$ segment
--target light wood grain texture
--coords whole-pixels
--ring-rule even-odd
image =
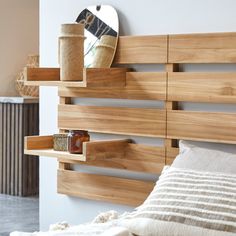
[[[63,159],[65,163],[66,160],[73,161],[83,161],[102,160],[110,158],[120,158],[125,156],[125,148],[131,140],[120,140],[98,141],[83,142],[83,154],[71,154],[65,151],[53,151],[53,136],[29,136],[25,138],[25,154],[31,155],[44,156],[58,158],[58,160]]]
[[[167,147],[166,150],[166,165],[171,165],[176,157],[179,153],[179,148],[171,147]]]
[[[26,150],[30,150],[45,149],[49,149],[53,147],[53,137],[51,136],[26,136],[24,141],[24,147]]]
[[[203,102],[222,103],[236,103],[236,73],[231,72],[227,73],[205,73],[207,72],[201,73],[186,73],[188,72],[183,73],[177,72],[179,73],[168,73],[168,100],[179,101]]]
[[[165,147],[156,147],[145,145],[128,143],[123,149],[117,150],[117,153],[110,152],[106,152],[106,155],[102,155],[98,151],[95,159],[84,162],[86,163],[81,162],[80,164],[84,164],[94,166],[122,169],[126,170],[142,172],[160,174],[165,164]],[[70,164],[78,164],[78,162],[71,161]],[[102,157],[98,157],[101,155]]]
[[[180,111],[169,111],[167,115],[167,138],[178,139],[196,140],[203,141],[225,143],[229,143],[236,144],[236,113],[207,112]]]
[[[169,101],[165,101],[165,108],[167,111],[170,110],[178,110],[178,102]]]
[[[72,103],[72,99],[69,97],[64,97],[60,96],[59,99],[59,104],[63,105],[70,104]],[[63,129],[59,129],[59,133],[66,133],[67,131]]]
[[[165,146],[165,165],[169,165],[172,161],[174,159],[170,159],[169,156],[169,150],[171,150],[175,147],[177,146],[177,140],[175,139],[171,139],[165,138],[164,142]],[[168,95],[168,91],[169,79],[169,75],[171,72],[175,72],[179,71],[179,64],[177,64],[169,63],[165,65],[165,69],[167,73],[167,84],[166,88],[167,92],[167,97]],[[178,102],[174,101],[168,101],[168,98],[166,102],[165,100],[165,107],[168,117],[168,111],[177,110],[178,108]]]
[[[165,110],[157,109],[136,108],[116,107],[106,107],[90,106],[68,105],[59,105],[58,114],[58,124],[60,128],[65,129],[70,129],[74,130],[79,129],[83,129],[88,130],[93,132],[106,133],[122,134],[142,136],[155,137],[165,137],[166,127],[166,114]]]
[[[236,33],[204,34],[157,36],[136,36],[120,37],[119,43],[114,63],[121,64],[136,64],[165,63],[165,72],[129,72],[126,68],[98,69],[84,69],[83,82],[61,82],[57,77],[52,81],[49,75],[47,80],[45,74],[40,75],[47,81],[37,81],[38,77],[31,74],[33,81],[27,81],[33,85],[54,85],[59,86],[59,93],[60,99],[58,123],[61,130],[72,129],[84,129],[95,132],[121,134],[165,138],[164,147],[158,147],[129,143],[129,140],[93,141],[84,144],[84,152],[80,155],[70,154],[66,152],[56,152],[52,150],[52,143],[48,144],[51,139],[45,138],[46,145],[41,142],[35,144],[35,140],[29,139],[26,146],[33,148],[25,150],[27,154],[55,157],[59,160],[58,181],[58,192],[79,197],[137,206],[145,199],[153,187],[155,183],[114,177],[80,173],[73,171],[69,171],[71,164],[82,164],[101,167],[116,168],[127,170],[159,174],[165,164],[170,165],[178,154],[177,139],[181,139],[228,143],[236,143],[236,114],[222,113],[178,111],[178,101],[230,103],[235,103],[235,73],[173,73],[179,71],[179,63],[236,63]],[[78,106],[70,104],[72,97],[117,98],[121,99],[160,100],[165,101],[165,110],[138,108],[112,107]]]
[[[29,81],[60,81],[60,69],[58,68],[34,68],[26,67],[24,70],[25,76],[28,82]]]
[[[62,87],[60,86],[65,87],[86,87],[86,83],[85,85],[84,81],[73,81],[75,82],[71,81],[25,81],[24,84],[30,86],[51,86]]]
[[[59,162],[58,164],[58,168],[61,170],[71,170],[71,165],[68,163],[63,162]]]
[[[123,88],[106,87],[86,88],[73,88],[59,87],[59,96],[70,97],[82,97],[103,98],[110,98],[125,99],[148,100],[166,100],[166,77],[167,77],[166,73],[156,72],[126,72],[126,86]]]
[[[128,144],[125,157],[126,161],[125,163],[127,167],[126,168],[130,170],[145,172],[157,174],[160,174],[165,164],[165,148],[163,147],[159,147],[146,145],[136,144]]]
[[[86,85],[86,87],[90,88],[105,87],[109,88],[111,87],[115,87],[121,88],[125,87],[126,81],[126,72],[130,70],[126,68],[88,68],[84,70],[84,81]]]
[[[59,103],[63,105],[67,104],[71,104],[71,98],[69,97],[64,97],[60,96],[59,99]]]
[[[71,166],[70,163],[63,162],[62,163],[60,158],[59,157],[58,160],[59,163],[58,164],[59,169],[67,170],[71,170]],[[70,104],[72,103],[72,99],[69,97],[59,97],[59,104],[63,105]],[[63,129],[59,129],[59,133],[67,133],[68,131]],[[81,155],[80,158],[84,161],[85,159],[83,154],[81,158]]]
[[[136,180],[106,176],[83,173],[80,173],[73,171],[58,170],[58,193],[94,200],[106,201],[114,203],[136,206],[140,205],[146,198],[150,193],[154,187],[154,183],[152,182]]]
[[[179,70],[179,64],[174,63],[176,64],[172,63],[168,63],[166,64],[165,65],[165,71],[168,72],[178,72]]]
[[[163,147],[150,146],[146,145],[136,144],[129,143],[132,141],[127,139],[121,140],[115,140],[93,141],[87,142],[83,144],[83,154],[71,154],[67,152],[57,151],[53,151],[53,144],[49,142],[52,138],[52,136],[36,136],[32,137],[25,137],[25,154],[32,155],[39,155],[49,157],[57,158],[60,163],[81,164],[104,167],[123,169],[135,171],[146,172],[155,174],[160,173],[165,163],[165,148]],[[45,144],[42,144],[43,140],[45,141]]]
[[[157,63],[166,63],[167,61],[167,35],[163,35],[161,36],[125,36],[119,37],[118,45],[114,61],[115,64],[135,64],[142,63],[140,64]]]
[[[81,161],[86,161],[86,157],[84,155],[80,154],[71,154],[67,152],[63,151],[55,151],[52,149],[37,149],[29,150],[25,149],[24,153],[28,155],[42,156],[47,157],[57,158],[60,162],[60,159],[64,160]]]
[[[72,87],[76,88],[81,87],[95,88],[98,87],[104,87],[111,88],[109,87],[119,88],[123,88],[126,83],[126,72],[130,70],[126,68],[84,68],[83,73],[83,81],[60,81],[60,68],[25,68],[25,72],[27,80],[25,82],[26,85],[43,86],[55,86]]]
[[[214,33],[208,34],[196,34],[174,35],[169,35],[169,49],[168,62],[171,63],[236,63],[236,33]]]
[[[164,140],[165,146],[165,165],[170,165],[173,161],[173,155],[170,155],[170,151],[175,150],[177,146],[177,140],[175,139],[167,138],[167,136]],[[165,102],[165,107],[167,114],[167,118],[168,120],[168,115],[170,111],[177,110],[178,108],[178,102],[168,101]],[[167,124],[168,126],[168,123]],[[166,132],[167,134],[167,131]]]
[[[123,158],[125,154],[125,151],[126,147],[131,140],[127,140],[125,139],[123,140],[114,140],[98,141],[94,141],[86,142],[83,149],[83,152],[86,157],[87,161],[95,161],[93,160],[101,161],[114,158]]]

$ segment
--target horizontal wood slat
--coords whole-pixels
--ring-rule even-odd
[[[180,111],[168,111],[167,114],[167,138],[178,139],[182,139],[203,141],[225,143],[229,143],[236,144],[236,113],[207,112]]]
[[[160,36],[125,36],[119,37],[118,45],[114,61],[115,64],[137,64],[142,63],[140,64],[161,63],[167,63],[167,35],[164,35]]]
[[[140,205],[146,198],[152,190],[154,186],[153,182],[144,181],[120,178],[108,176],[97,175],[65,170],[58,170],[58,179],[57,177],[58,185],[58,193],[70,195],[93,200],[98,200],[134,206]]]
[[[113,155],[112,152],[107,152],[105,159],[103,154],[101,159],[99,152],[95,154],[93,160],[89,160],[85,162],[80,162],[80,164],[103,167],[112,168],[122,169],[132,171],[151,173],[156,174],[160,174],[165,164],[165,148],[161,147],[156,147],[145,145],[128,143],[126,147]],[[78,162],[72,161],[68,163],[74,164],[78,164]],[[63,161],[68,162],[68,160],[60,160]],[[122,154],[123,151],[123,156]]]
[[[59,105],[58,114],[58,122],[59,128],[64,129],[83,129],[95,132],[104,133],[124,134],[131,135],[154,137],[165,137],[166,127],[166,114],[165,110],[155,109],[137,108],[115,107],[104,107],[90,106],[68,105]]]
[[[165,148],[163,147],[159,147],[146,145],[136,144],[131,144],[131,143],[127,145],[126,150],[126,155],[125,157],[127,161],[127,165],[129,162],[130,170],[132,167],[132,170],[137,171],[147,172],[156,174],[160,174],[165,164]]]
[[[236,63],[236,33],[208,33],[206,34],[196,34],[174,35],[169,35],[169,49],[168,62],[171,63]]]
[[[175,73],[168,73],[168,101],[182,101],[201,102],[224,103],[236,103],[236,73],[231,72],[227,73],[192,73],[184,72],[182,73],[179,72]]]
[[[103,98],[109,98],[126,99],[149,100],[166,100],[166,80],[167,74],[159,72],[126,72],[126,86],[123,88],[108,88],[103,87],[89,88],[69,88],[63,87],[59,88],[59,96],[68,97],[80,97]]]

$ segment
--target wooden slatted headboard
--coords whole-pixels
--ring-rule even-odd
[[[164,165],[172,162],[178,152],[176,145],[176,139],[197,140],[211,142],[236,143],[236,114],[223,112],[194,112],[178,110],[178,101],[218,103],[236,103],[236,73],[200,72],[179,72],[179,64],[184,63],[236,63],[236,33],[220,33],[216,34],[203,34],[156,36],[132,36],[120,37],[114,64],[165,64],[165,70],[161,72],[126,72],[126,83],[124,88],[115,87],[109,88],[105,87],[87,88],[72,88],[60,87],[59,92],[60,99],[59,112],[59,129],[85,129],[95,132],[104,133],[125,134],[137,136],[165,138],[165,144],[161,147],[151,147],[146,145],[130,144],[126,146],[126,154],[121,157],[85,162],[90,165],[140,171],[159,174]],[[65,194],[132,205],[139,205],[150,192],[154,184],[150,182],[87,174],[71,171],[67,161],[60,161],[60,167],[58,171],[58,191]],[[121,107],[117,108],[111,107],[105,107],[83,106],[71,104],[71,98],[76,97],[112,98],[142,100],[163,100],[166,106],[162,109],[133,108]],[[89,188],[80,188],[85,185]]]
[[[234,72],[176,72],[168,73],[167,96],[167,101],[172,102],[195,102],[232,104],[236,104],[236,71]],[[236,140],[235,132],[236,132],[236,113],[218,112],[183,111],[171,109],[167,111],[167,138],[172,139],[183,139],[200,141],[224,143],[235,144]],[[236,63],[236,33],[215,33],[213,34],[202,34],[180,35],[175,35],[169,36],[169,62],[174,63],[200,63],[204,64],[223,63]],[[177,151],[172,148],[167,151],[167,163],[171,164]]]

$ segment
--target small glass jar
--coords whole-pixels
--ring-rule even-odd
[[[74,154],[82,154],[83,152],[83,142],[88,142],[90,139],[90,135],[89,137],[88,131],[82,130],[70,130],[68,136],[68,149],[69,153]]]

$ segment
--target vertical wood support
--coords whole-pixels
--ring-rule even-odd
[[[71,98],[69,97],[60,97],[60,104],[63,105],[67,104],[71,104]]]
[[[71,165],[68,163],[60,162],[59,160],[59,169],[62,170],[69,170],[71,169]],[[59,105],[71,104],[71,98],[69,97],[60,97],[59,103],[61,104]],[[59,131],[60,133],[64,133],[67,131],[63,129],[60,129]]]
[[[60,97],[59,103],[61,104],[59,105],[71,104],[71,98],[69,97]],[[59,131],[60,133],[64,133],[67,131],[63,129],[60,129]]]
[[[59,162],[59,169],[62,170],[71,170],[71,167],[69,163]]]
[[[166,90],[167,98],[165,102],[166,116],[167,118],[168,114],[168,111],[173,110],[177,110],[178,108],[178,102],[174,101],[168,101],[168,72],[178,72],[179,70],[179,64],[177,64],[169,63],[165,65],[165,70],[167,73],[167,83]],[[165,160],[165,164],[167,164],[167,150],[168,148],[177,147],[177,140],[173,139],[167,139],[166,137],[165,142],[165,147],[166,151]],[[167,132],[167,124],[166,126],[166,134]]]

